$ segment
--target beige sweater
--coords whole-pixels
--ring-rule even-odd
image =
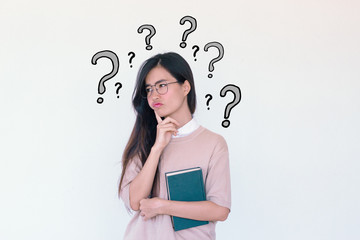
[[[203,127],[199,128],[187,136],[179,138],[173,138],[164,150],[158,165],[158,172],[153,195],[164,199],[168,199],[166,187],[165,176],[166,172],[196,167],[202,167],[206,193],[206,199],[224,207],[231,208],[231,200],[230,177],[229,160],[227,144],[223,137],[210,131]],[[124,239],[135,240],[153,240],[167,240],[184,239],[189,240],[216,239],[215,228],[216,222],[210,222],[208,224],[175,232],[173,229],[170,216],[166,215],[159,215],[151,219],[144,221],[137,210],[128,225],[125,234]],[[129,187],[130,183],[140,171],[142,166],[141,161],[137,158],[130,162],[125,173],[121,190],[120,195],[127,208],[130,209],[129,198]]]

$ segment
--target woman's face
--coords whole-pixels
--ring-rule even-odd
[[[177,81],[164,67],[160,66],[155,66],[148,74],[145,80],[145,88],[152,90],[150,95],[148,94],[147,100],[150,107],[160,115],[158,116],[165,117],[169,116],[175,119],[181,118],[183,114],[186,114],[190,111],[188,107],[187,100],[187,95],[190,90],[190,85],[188,81],[186,81],[182,84],[177,82]],[[166,90],[166,83],[167,85],[167,93]],[[158,92],[156,89],[157,86]]]

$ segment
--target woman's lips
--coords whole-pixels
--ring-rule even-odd
[[[162,106],[164,104],[159,103],[155,103],[154,102],[153,107],[158,108]]]

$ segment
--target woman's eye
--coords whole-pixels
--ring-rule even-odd
[[[165,86],[168,84],[164,83],[161,83],[163,84],[159,84],[159,88],[167,87]]]
[[[144,90],[148,93],[152,91],[152,88],[147,88]]]

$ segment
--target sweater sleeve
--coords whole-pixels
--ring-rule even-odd
[[[137,175],[141,170],[142,166],[142,164],[139,158],[137,157],[136,157],[129,162],[124,175],[122,185],[121,184],[120,196],[124,203],[126,208],[131,213],[132,209],[130,205],[130,198],[129,200],[130,195],[129,192],[130,184]]]
[[[225,139],[220,135],[215,145],[214,150],[209,163],[205,186],[206,186],[206,190],[207,200],[211,201],[221,206],[231,209],[231,188],[230,177],[229,156],[227,144]]]

